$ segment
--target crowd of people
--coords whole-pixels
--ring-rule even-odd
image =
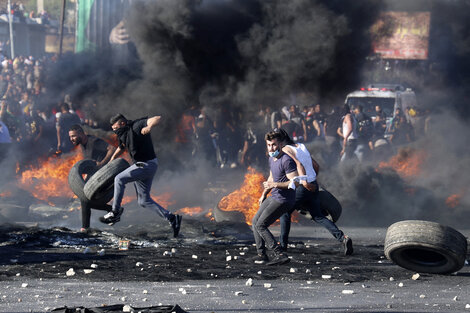
[[[182,113],[175,138],[179,154],[183,159],[196,157],[208,160],[214,167],[227,168],[254,166],[262,166],[265,155],[264,134],[270,130],[283,128],[295,142],[320,145],[323,162],[330,166],[349,159],[365,160],[382,159],[393,154],[393,147],[412,142],[426,130],[426,118],[415,108],[407,108],[404,112],[397,108],[392,119],[386,117],[380,106],[376,106],[375,116],[367,116],[360,105],[352,108],[346,105],[327,108],[330,112],[326,113],[323,105],[317,103],[301,107],[293,104],[275,109],[269,106],[251,114],[223,105],[217,108],[199,107],[195,104]],[[0,160],[7,152],[9,146],[35,151],[37,156],[45,156],[59,152],[69,152],[73,146],[68,138],[68,129],[75,124],[83,124],[93,127],[99,126],[95,118],[96,103],[92,101],[73,102],[70,96],[65,94],[52,97],[48,95],[45,85],[49,67],[56,61],[56,57],[40,58],[18,56],[13,60],[1,55],[0,94],[0,142],[2,149]],[[28,159],[20,161],[30,164],[36,160]]]

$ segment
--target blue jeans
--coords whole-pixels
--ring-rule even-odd
[[[162,217],[168,219],[172,214],[153,200],[150,195],[153,178],[158,168],[158,163],[156,158],[145,162],[137,162],[117,175],[114,180],[114,197],[112,206],[114,210],[120,207],[125,189],[125,185],[131,182],[134,182],[136,192],[139,205],[145,208],[148,208],[154,211]]]
[[[275,200],[271,197],[267,197],[261,204],[257,212],[252,221],[252,227],[258,254],[266,254],[266,248],[275,252],[275,253],[279,253],[281,250],[268,228],[274,222],[282,215],[289,211],[292,207],[292,203],[282,203]]]
[[[321,211],[320,204],[318,197],[318,187],[315,192],[311,192],[301,185],[296,188],[296,198],[295,203],[293,208],[286,213],[281,216],[280,221],[281,228],[280,237],[280,244],[282,248],[287,248],[289,232],[290,232],[291,220],[291,215],[294,209],[306,208],[312,216],[314,221],[318,223],[327,229],[337,240],[341,242],[343,240],[344,236],[343,232],[331,221],[325,217]]]

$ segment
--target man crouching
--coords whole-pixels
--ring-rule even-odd
[[[293,206],[295,202],[295,189],[289,189],[289,184],[291,179],[298,175],[296,169],[296,165],[293,159],[281,151],[282,135],[278,132],[273,131],[265,134],[265,139],[269,156],[270,175],[267,181],[263,182],[264,190],[259,200],[260,206],[252,221],[252,226],[258,255],[252,260],[259,264],[276,265],[286,263],[290,261],[287,255],[283,253],[281,248],[268,228],[273,223],[282,215],[290,210]],[[273,251],[274,256],[270,262],[266,252],[266,248]],[[271,195],[268,199],[266,197],[270,191]]]

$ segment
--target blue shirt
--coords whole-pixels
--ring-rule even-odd
[[[286,175],[292,172],[296,171],[296,165],[293,159],[285,153],[278,159],[271,157],[269,159],[269,163],[272,176],[274,182],[286,182],[289,180]],[[271,191],[271,196],[279,202],[284,203],[295,203],[295,190],[287,189],[273,188]]]

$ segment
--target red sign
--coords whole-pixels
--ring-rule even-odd
[[[382,58],[395,59],[427,59],[428,55],[429,32],[430,26],[430,12],[384,12],[376,23],[372,26],[371,31],[373,42],[373,49],[374,53],[380,54]]]

